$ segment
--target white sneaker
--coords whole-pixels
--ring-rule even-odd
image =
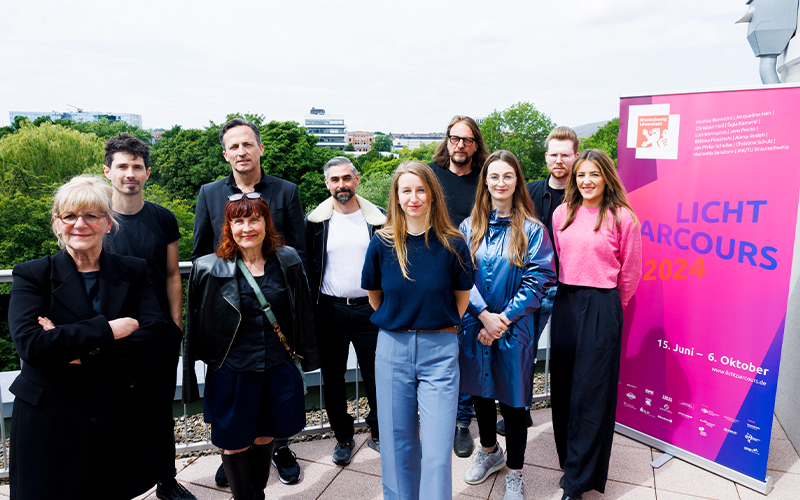
[[[523,494],[525,485],[521,470],[510,470],[506,476],[505,491],[504,500],[523,500],[524,498]]]
[[[490,474],[503,468],[506,463],[505,456],[498,442],[496,451],[491,453],[487,452],[483,447],[479,447],[478,451],[474,457],[474,463],[464,475],[464,480],[469,484],[479,484],[486,480]]]

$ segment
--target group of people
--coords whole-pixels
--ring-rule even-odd
[[[24,365],[11,390],[17,397],[12,418],[11,491],[12,498],[131,498],[156,485],[157,498],[190,500],[196,497],[175,480],[172,406],[179,346],[183,337],[183,402],[200,399],[194,361],[207,364],[202,408],[223,461],[214,480],[230,487],[235,500],[263,499],[272,462],[284,484],[299,481],[300,469],[287,441],[305,426],[304,372],[321,368],[326,408],[336,442],[331,459],[338,465],[349,465],[354,447],[354,419],[347,413],[345,375],[350,343],[356,351],[370,406],[368,446],[381,454],[384,499],[451,499],[452,455],[471,456],[470,418],[477,417],[480,445],[463,480],[476,485],[506,466],[505,500],[522,500],[525,485],[522,475],[538,341],[552,311],[552,412],[565,499],[577,499],[588,490],[604,491],[613,435],[624,307],[631,298],[641,275],[641,245],[638,224],[612,160],[598,149],[578,153],[578,138],[569,127],[556,127],[546,139],[548,178],[526,185],[518,160],[508,150],[488,153],[476,121],[466,116],[454,116],[431,164],[408,160],[395,169],[386,211],[356,194],[359,172],[347,157],[334,157],[322,169],[331,196],[304,217],[296,185],[266,174],[259,165],[263,147],[258,127],[242,119],[230,120],[219,131],[223,154],[233,169],[228,177],[203,186],[198,194],[184,333],[175,217],[167,210],[143,200],[141,190],[150,173],[147,145],[124,133],[106,143],[106,178],[79,175],[60,188],[53,202],[52,225],[63,252],[15,266],[9,317],[12,338]],[[110,437],[136,428],[141,444],[124,455],[125,463],[103,457],[102,446]],[[59,463],[62,452],[75,458],[71,470]],[[497,444],[497,433],[506,435],[506,452]]]

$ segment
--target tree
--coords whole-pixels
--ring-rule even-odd
[[[46,123],[37,128],[27,120],[17,132],[3,137],[0,141],[0,182],[7,191],[36,197],[51,192],[54,184],[59,184],[95,165],[103,164],[103,141],[94,135],[86,134],[57,125]]]
[[[372,150],[387,152],[391,152],[393,144],[390,136],[381,134],[377,133],[379,134],[375,134],[372,144]]]
[[[97,120],[89,122],[79,122],[69,119],[60,119],[52,120],[50,116],[42,116],[37,118],[31,122],[26,118],[16,116],[13,128],[18,129],[22,128],[22,123],[28,122],[37,127],[47,124],[53,124],[62,126],[66,128],[77,130],[84,133],[93,133],[98,137],[105,140],[124,132],[132,135],[146,142],[153,142],[153,135],[149,132],[135,125],[131,125],[124,121],[111,120],[106,115]]]
[[[97,120],[89,122],[77,122],[71,127],[83,133],[93,133],[104,141],[121,133],[127,133],[134,136],[147,143],[153,142],[153,135],[148,131],[134,125],[131,125],[124,121],[110,121],[108,117],[103,117]]]
[[[393,173],[378,172],[374,172],[363,177],[357,190],[358,194],[372,203],[383,208],[388,206]]]
[[[175,198],[171,198],[163,187],[153,184],[148,184],[143,193],[144,199],[162,206],[172,212],[176,217],[180,233],[179,246],[179,259],[182,261],[188,261],[191,256],[193,244],[194,212],[194,203],[183,199]]]
[[[548,116],[537,110],[532,103],[520,102],[501,112],[493,111],[483,122],[480,127],[483,136],[488,149],[492,151],[503,149],[511,151],[519,161],[527,181],[543,178],[547,174],[544,143],[548,134],[555,125]]]
[[[324,182],[323,167],[329,159],[342,154],[341,151],[316,146],[318,138],[302,127],[296,122],[291,121],[283,122],[273,121],[261,127],[262,139],[265,149],[260,163],[267,173],[294,183],[298,185],[301,202],[302,206],[307,210],[329,197],[330,193],[325,186]]]
[[[418,148],[411,150],[405,145],[402,150],[398,151],[398,156],[403,160],[418,160],[427,163],[433,161],[433,156],[437,148],[440,143],[436,142],[434,142],[427,144],[421,144]]]
[[[403,160],[397,158],[393,155],[382,156],[366,162],[362,165],[361,170],[362,175],[369,175],[373,173],[381,173],[392,174],[396,168]]]
[[[344,151],[351,152],[357,151],[356,150],[355,146],[351,143],[349,143],[345,146]]]
[[[162,138],[152,149],[150,162],[151,166],[151,180],[162,187],[169,198],[177,198],[186,200],[194,207],[199,190],[202,185],[229,174],[231,169],[222,156],[222,147],[218,141],[219,127],[211,123],[205,130],[172,128],[169,137]]]
[[[612,158],[616,165],[619,131],[619,119],[618,117],[611,120],[593,134],[588,138],[581,139],[580,143],[581,149],[600,149],[607,153]]]

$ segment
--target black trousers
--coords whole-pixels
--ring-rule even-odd
[[[559,284],[552,315],[551,400],[554,432],[559,461],[565,477],[564,493],[575,497],[593,489],[603,493],[607,477],[615,423],[623,317],[619,294],[616,289],[602,289]]]
[[[521,470],[523,466],[524,458],[527,442],[526,414],[529,412],[523,407],[511,407],[501,402],[499,403],[501,414],[505,421],[506,431],[506,442],[507,468]],[[496,428],[497,424],[495,400],[472,395],[478,425],[481,445],[485,448],[492,447],[496,442]]]
[[[369,304],[354,306],[328,301],[322,296],[315,310],[315,318],[321,356],[321,369],[324,386],[323,390],[325,406],[331,426],[337,440],[341,442],[352,440],[354,433],[353,417],[347,412],[347,400],[345,378],[350,343],[352,342],[356,353],[370,410],[365,419],[375,439],[379,439],[375,382],[375,353],[379,328],[370,321],[373,310]]]
[[[168,481],[176,476],[175,460],[176,454],[174,431],[175,424],[173,416],[173,403],[175,399],[175,394],[177,378],[177,368],[180,351],[180,345],[183,333],[177,325],[168,316],[169,331],[172,338],[164,352],[153,354],[160,357],[157,366],[158,373],[153,373],[157,383],[157,393],[160,421],[159,430],[161,434],[159,453],[164,465],[159,476],[161,482]]]

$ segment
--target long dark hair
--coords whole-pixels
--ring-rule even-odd
[[[219,244],[216,251],[218,257],[228,260],[241,256],[241,251],[234,239],[232,234],[231,223],[232,219],[264,216],[265,221],[265,237],[262,243],[262,254],[265,259],[270,255],[276,252],[278,246],[283,245],[283,236],[275,230],[268,205],[261,198],[251,199],[244,196],[241,200],[227,202],[225,209],[225,221],[223,225]]]
[[[439,165],[446,168],[449,166],[450,158],[448,147],[448,142],[451,129],[456,124],[461,122],[468,126],[471,130],[476,141],[477,149],[473,155],[471,165],[473,169],[481,168],[489,154],[488,150],[484,142],[483,136],[477,123],[473,118],[461,115],[455,115],[446,128],[445,136],[443,140],[438,146],[433,156],[434,161]]]
[[[631,214],[634,226],[638,226],[638,220],[627,199],[626,191],[617,174],[615,165],[609,156],[600,149],[589,149],[581,152],[575,162],[568,178],[564,199],[567,206],[567,215],[561,231],[565,230],[574,220],[576,212],[583,202],[583,198],[577,185],[577,173],[582,162],[589,161],[597,165],[605,183],[595,229],[597,232],[606,221],[607,215],[610,211],[618,231],[622,228],[618,212],[619,207],[625,207]]]
[[[476,253],[488,229],[489,217],[492,210],[491,194],[488,189],[487,182],[488,169],[493,162],[502,161],[513,167],[516,177],[515,190],[513,194],[511,212],[511,221],[509,229],[509,262],[518,267],[525,266],[528,242],[524,228],[525,220],[538,222],[532,202],[526,188],[520,165],[514,154],[506,150],[498,150],[490,155],[481,168],[476,194],[476,199],[471,214],[471,234],[469,243],[473,264],[477,264],[476,259]]]

